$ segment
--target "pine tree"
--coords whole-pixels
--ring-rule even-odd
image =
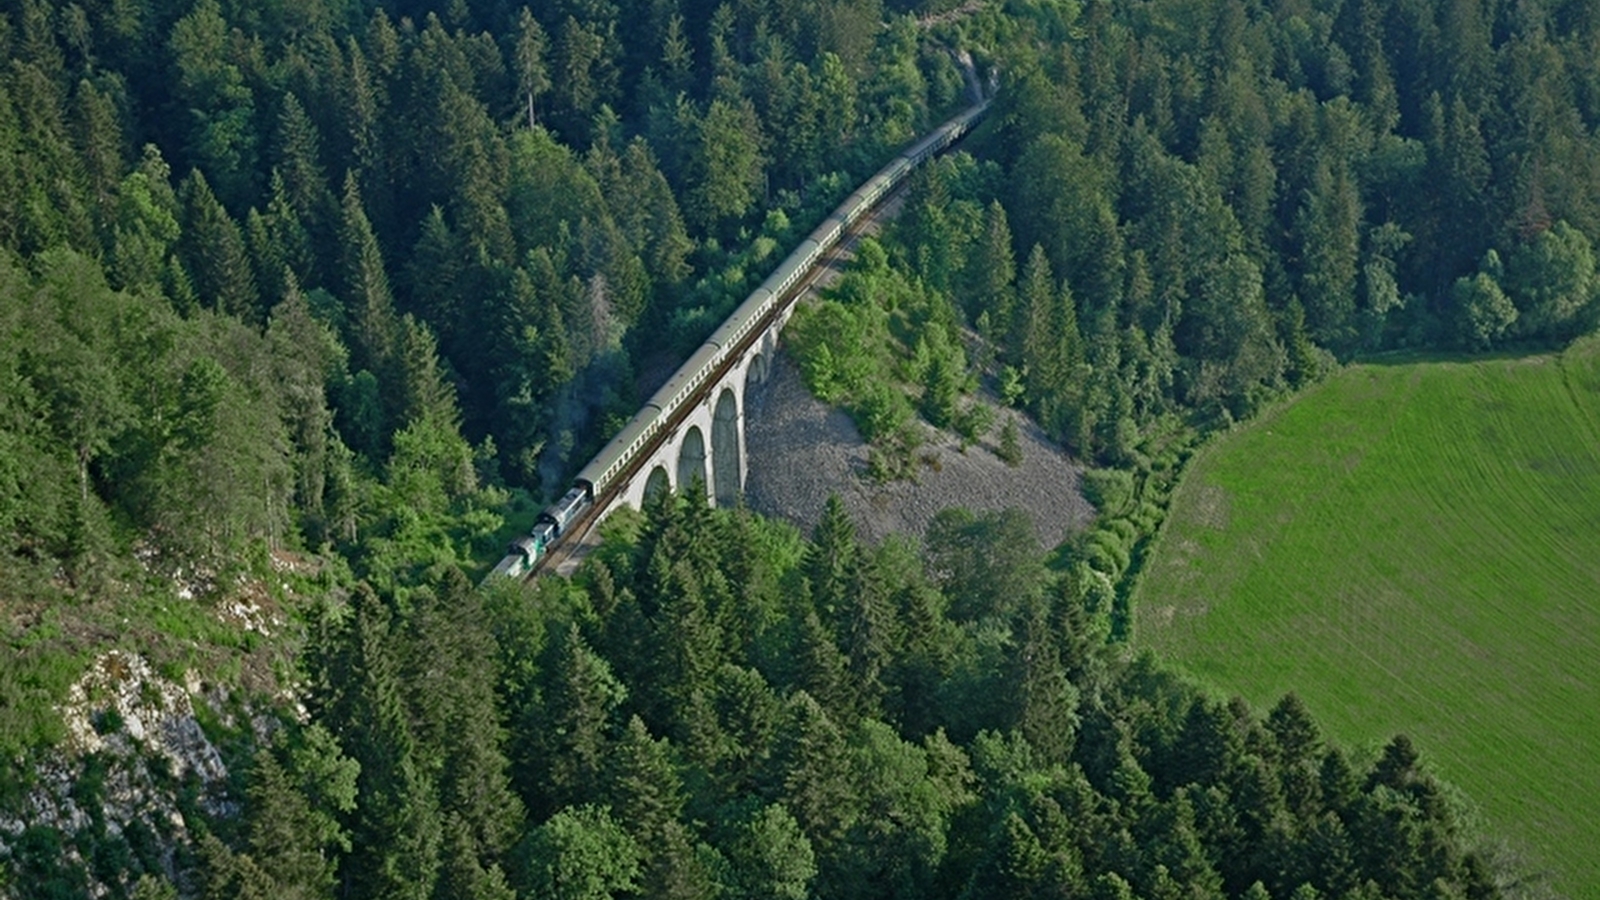
[[[397,420],[404,422],[428,421],[453,430],[460,426],[454,385],[447,380],[433,335],[427,326],[407,314],[400,322],[398,354],[396,361],[403,389]]]
[[[1011,630],[1017,647],[1006,677],[1010,712],[1006,719],[1017,728],[1044,760],[1067,760],[1076,740],[1078,690],[1068,681],[1062,666],[1054,624],[1051,620],[1048,603],[1041,594],[1025,599],[1019,607]]]
[[[995,830],[996,834],[989,838],[987,855],[974,869],[961,896],[968,898],[987,897],[1038,896],[1051,862],[1050,856],[1026,821],[1017,812],[1009,812]]]
[[[412,703],[419,754],[437,770],[441,811],[448,821],[446,851],[459,855],[456,844],[467,843],[478,859],[495,860],[508,850],[522,829],[523,806],[511,788],[495,684],[497,679],[496,647],[479,593],[458,569],[450,567],[437,579],[434,589],[415,592],[408,628],[409,657],[406,675],[415,699]]]
[[[709,890],[708,875],[695,853],[692,838],[680,820],[687,797],[672,763],[667,742],[654,739],[640,718],[632,717],[606,770],[604,795],[645,856],[640,886],[641,896],[663,900],[692,900]]]
[[[470,828],[453,815],[446,819],[442,867],[436,893],[436,897],[466,900],[516,900],[517,894],[511,887],[498,863],[492,862],[485,864],[480,857],[480,846],[474,839]]]
[[[282,886],[268,873],[261,868],[249,854],[235,852],[222,843],[214,834],[206,833],[199,842],[199,855],[206,880],[204,900],[267,900],[281,896]]]
[[[331,236],[330,223],[335,205],[322,164],[322,141],[317,128],[294,93],[285,95],[277,126],[274,177],[282,179],[282,194],[299,219],[310,232],[320,237]],[[274,195],[279,194],[278,188],[274,184]]]
[[[1304,704],[1297,695],[1291,692],[1284,695],[1272,709],[1267,720],[1267,727],[1272,732],[1281,761],[1286,764],[1295,764],[1317,759],[1322,753],[1322,741],[1316,724]]]
[[[87,180],[88,198],[102,232],[112,223],[116,203],[116,189],[125,169],[122,155],[123,137],[112,100],[88,80],[80,81],[74,93],[70,118],[79,157]]]
[[[467,327],[467,304],[463,296],[463,280],[467,264],[466,248],[447,221],[441,208],[435,204],[423,219],[419,236],[406,262],[404,282],[410,299],[406,309],[434,327],[449,356],[457,350],[469,350],[461,344],[479,331]],[[471,351],[460,354],[464,359],[472,356]]]
[[[840,636],[848,666],[849,682],[856,708],[863,717],[880,718],[887,689],[884,674],[900,651],[899,630],[886,584],[875,566],[868,561],[857,567],[843,616]]]
[[[781,796],[820,858],[826,858],[838,849],[849,827],[854,824],[857,794],[848,777],[848,754],[844,738],[835,722],[810,694],[802,690],[791,695],[786,703],[786,725],[769,769],[767,795],[776,797]]]
[[[312,898],[329,896],[336,883],[337,852],[350,849],[349,838],[335,816],[354,811],[358,764],[343,756],[337,743],[320,725],[313,725],[294,741],[280,741],[276,748],[261,748],[252,768],[249,792],[248,841],[250,855],[260,869],[275,881],[275,896]],[[279,762],[278,753],[285,755],[288,765]]]
[[[997,456],[1009,466],[1014,467],[1020,465],[1023,459],[1023,452],[1020,442],[1020,437],[1015,415],[1008,413],[1000,433]]]
[[[723,662],[721,627],[710,606],[706,583],[687,553],[673,553],[674,548],[658,545],[647,567],[651,585],[640,591],[640,600],[657,608],[651,623],[651,702],[647,704],[647,717],[664,729],[689,707],[691,699],[696,693],[710,691],[713,674]]]
[[[649,144],[643,138],[637,138],[628,145],[618,161],[618,182],[613,185],[602,184],[618,225],[632,246],[641,254],[652,279],[669,285],[682,283],[691,272],[687,259],[694,246],[687,234],[678,202],[660,169]]]
[[[1047,399],[1056,396],[1061,384],[1060,373],[1064,362],[1055,354],[1060,339],[1057,331],[1056,294],[1051,267],[1042,245],[1035,244],[1025,265],[1018,286],[1020,313],[1018,331],[1014,333],[1013,347],[1027,374],[1028,399],[1035,409],[1042,409]]]
[[[1355,336],[1354,320],[1359,259],[1360,226],[1362,209],[1354,178],[1344,165],[1332,166],[1325,162],[1317,167],[1311,187],[1296,221],[1301,264],[1300,297],[1305,306],[1308,330],[1312,338],[1324,346],[1342,350],[1349,348]]]
[[[1178,740],[1171,770],[1153,773],[1173,787],[1192,784],[1203,788],[1217,783],[1235,762],[1239,749],[1230,717],[1221,705],[1198,697],[1190,706],[1183,723],[1181,735]]]
[[[587,136],[588,127],[601,103],[611,101],[617,85],[617,73],[608,55],[606,36],[597,29],[604,26],[600,23],[584,23],[569,15],[561,27],[554,54],[554,93],[561,106],[556,120],[563,132]]]
[[[693,46],[684,32],[684,20],[682,15],[675,14],[669,19],[661,40],[661,65],[666,89],[671,93],[681,93],[690,90],[693,73]]]
[[[718,734],[725,742],[726,751],[714,774],[724,786],[724,793],[730,796],[749,791],[753,786],[756,774],[769,757],[783,719],[782,701],[759,671],[729,663],[723,665],[717,674],[715,692],[710,701],[718,726]]]
[[[996,200],[985,209],[982,235],[966,261],[964,283],[965,305],[969,320],[974,321],[984,312],[989,312],[994,334],[985,336],[991,339],[1011,334],[1015,312],[1014,283],[1017,274],[1011,232],[1004,207]]]
[[[640,843],[647,848],[660,842],[669,824],[678,820],[686,799],[681,781],[673,766],[668,742],[653,738],[641,718],[635,716],[630,719],[604,769],[603,796]]]
[[[801,568],[810,585],[811,600],[814,607],[825,620],[830,620],[842,607],[861,552],[855,540],[855,527],[840,497],[832,493],[826,502],[821,518],[813,531]]]

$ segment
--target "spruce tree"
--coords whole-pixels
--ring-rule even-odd
[[[316,126],[295,94],[291,92],[285,95],[277,126],[274,177],[282,177],[284,197],[309,230],[320,238],[329,236],[332,229],[325,229],[332,217],[334,204],[322,163],[322,141]]]
[[[981,236],[966,261],[963,282],[964,301],[969,320],[975,321],[982,312],[988,312],[994,325],[994,336],[1002,337],[1010,333],[1015,312],[1014,281],[1017,274],[1012,236],[1004,207],[997,201],[991,201],[984,213]]]
[[[530,718],[516,730],[519,740],[518,785],[533,813],[546,815],[565,805],[580,802],[599,778],[612,743],[613,713],[627,695],[626,689],[612,674],[610,665],[588,647],[575,624],[553,635],[543,666],[544,682],[541,702],[524,713]]]
[[[459,570],[451,566],[439,575],[432,590],[416,591],[408,627],[407,679],[414,697],[412,704],[419,754],[437,772],[441,812],[460,834],[448,835],[447,849],[454,854],[453,843],[468,842],[477,856],[485,860],[498,860],[522,831],[524,807],[511,788],[509,764],[503,749],[505,739],[495,687],[497,679],[496,648],[479,593]]]
[[[218,201],[202,173],[195,169],[185,181],[179,192],[185,216],[179,246],[185,267],[202,301],[220,311],[250,321],[258,320],[262,313],[254,275],[241,230]]]
[[[354,174],[350,171],[345,178],[340,244],[342,253],[341,284],[352,353],[352,368],[372,371],[386,387],[393,388],[393,366],[402,332],[393,307],[387,274],[377,240],[362,204],[360,189]]]
[[[552,87],[545,58],[549,40],[540,24],[527,7],[523,7],[518,14],[517,29],[513,55],[514,68],[520,94],[525,100],[529,128],[537,126],[536,106],[538,99]]]
[[[1014,467],[1019,466],[1023,459],[1023,453],[1020,443],[1019,431],[1014,414],[1008,413],[1000,433],[998,451],[997,456],[1009,466]]]
[[[842,609],[860,552],[855,537],[855,527],[840,497],[834,493],[827,500],[820,520],[814,530],[800,568],[810,586],[812,605],[829,622]]]
[[[337,735],[360,766],[356,817],[352,829],[352,851],[340,873],[345,890],[353,897],[394,897],[409,900],[428,900],[433,892],[440,860],[442,827],[435,782],[415,754],[416,745],[405,704],[390,615],[381,600],[367,587],[356,596],[354,618],[343,651],[348,680],[342,680],[340,708],[335,718]]]

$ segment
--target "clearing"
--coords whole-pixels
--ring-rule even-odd
[[[1137,642],[1213,686],[1264,707],[1294,689],[1335,738],[1369,747],[1402,730],[1415,738],[1437,773],[1465,790],[1481,808],[1490,836],[1506,838],[1571,896],[1600,896],[1600,677],[1600,337],[1558,355],[1468,360],[1389,360],[1352,366],[1293,401],[1207,446],[1192,462],[1134,602]]]

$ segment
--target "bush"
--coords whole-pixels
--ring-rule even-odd
[[[1146,533],[1153,532],[1159,525],[1164,518],[1165,512],[1162,506],[1148,500],[1144,500],[1138,504],[1137,508],[1130,517],[1139,530]]]
[[[1115,535],[1122,541],[1124,545],[1130,547],[1138,540],[1139,530],[1135,524],[1127,518],[1118,517],[1103,521],[1100,525],[1100,529]]]
[[[901,430],[912,418],[914,414],[910,402],[902,392],[890,385],[879,382],[870,382],[862,388],[859,398],[854,406],[854,417],[867,441],[876,443]]]
[[[955,425],[956,430],[962,439],[963,449],[968,445],[978,442],[993,426],[995,415],[993,408],[981,402],[975,402],[958,416]],[[1020,447],[1018,447],[1018,455],[1020,460]]]
[[[1085,554],[1093,568],[1103,572],[1114,582],[1120,579],[1130,563],[1130,552],[1117,535],[1102,531],[1097,531],[1090,534],[1085,542]]]
[[[1000,434],[1000,440],[997,455],[1010,466],[1014,467],[1019,466],[1023,459],[1023,453],[1020,443],[1019,431],[1016,424],[1015,417],[1008,415]]]
[[[1085,497],[1104,516],[1119,515],[1125,511],[1134,498],[1135,487],[1133,473],[1124,470],[1112,469],[1091,469],[1084,472],[1082,478],[1082,490]]]

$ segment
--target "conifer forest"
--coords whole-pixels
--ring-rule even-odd
[[[1129,642],[1133,589],[1186,462],[1208,440],[1363,358],[1555,352],[1600,326],[1600,3],[1562,0],[0,0],[0,898],[543,900],[811,898],[1146,900],[1512,900],[1560,893],[1494,831],[1406,734],[1368,748],[1335,740],[1294,692],[1261,709],[1196,682]],[[993,102],[973,134],[911,175],[896,215],[783,337],[808,387],[858,422],[878,479],[914,479],[923,435],[941,428],[1018,455],[1016,416],[1027,416],[1080,463],[1095,522],[1057,547],[1041,546],[1025,514],[948,509],[926,532],[867,542],[835,499],[811,531],[685,490],[615,514],[574,575],[482,581],[492,564],[660,383],[862,179],[971,101],[980,90]]]

